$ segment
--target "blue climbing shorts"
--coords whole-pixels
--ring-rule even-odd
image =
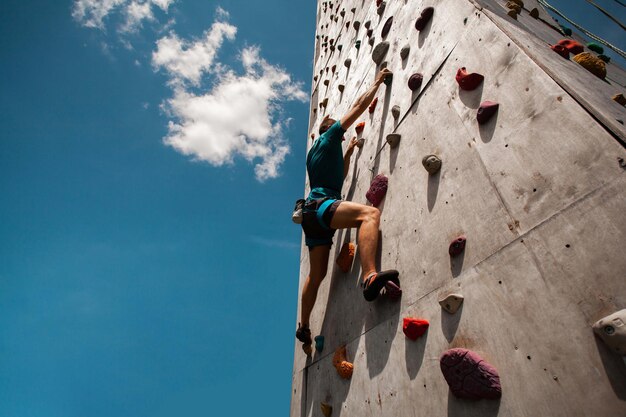
[[[317,246],[332,245],[336,229],[331,229],[330,224],[335,212],[341,201],[330,198],[324,198],[320,199],[314,199],[306,202],[303,211],[302,228],[305,234],[305,244],[310,248]]]

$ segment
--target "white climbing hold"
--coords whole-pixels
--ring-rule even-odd
[[[457,312],[463,302],[464,298],[462,294],[449,294],[444,298],[438,301],[439,303],[444,310],[451,314],[453,314]]]
[[[594,323],[592,327],[595,333],[615,352],[621,355],[626,355],[626,309],[623,309],[605,317]]]

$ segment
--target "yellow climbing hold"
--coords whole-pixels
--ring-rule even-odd
[[[521,8],[523,8],[524,4],[522,0],[510,0],[511,3],[514,3]]]
[[[338,348],[335,353],[333,359],[333,363],[339,375],[344,379],[350,379],[352,375],[353,371],[353,364],[347,361],[346,352],[347,354],[345,345]]]
[[[517,12],[514,10],[512,9],[507,12],[507,15],[516,20],[517,20]]]
[[[522,7],[517,3],[513,1],[509,1],[508,3],[507,1],[506,7],[511,10],[515,10],[519,15],[521,13]]]
[[[322,402],[321,402],[320,406],[322,413],[325,417],[330,417],[332,413],[332,406],[329,405],[329,404]]]
[[[606,67],[605,62],[588,52],[584,52],[574,56],[573,60],[598,77],[602,79],[606,78]]]

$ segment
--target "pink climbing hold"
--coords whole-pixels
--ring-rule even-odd
[[[498,103],[490,101],[484,101],[480,106],[477,113],[477,120],[480,125],[486,124],[497,112],[499,107]]]
[[[434,8],[432,7],[426,7],[421,13],[420,17],[416,20],[415,27],[418,31],[422,31],[426,26],[432,17],[434,12]]]
[[[476,353],[467,349],[461,348],[453,348],[443,353],[440,358],[440,367],[445,379],[449,386],[452,392],[456,397],[474,400],[485,399],[497,399],[501,398],[502,392],[499,375],[496,369],[482,358]]]
[[[414,91],[419,90],[422,84],[423,80],[423,75],[419,73],[416,73],[411,75],[408,81],[408,86],[411,91]]]
[[[373,180],[369,189],[366,194],[367,199],[374,207],[378,207],[384,198],[386,194],[388,186],[388,178],[382,174],[378,174]]]
[[[463,234],[455,239],[450,243],[449,250],[449,255],[453,257],[455,257],[461,254],[465,248],[466,244],[466,238]]]
[[[369,107],[369,113],[372,114],[375,110],[378,100],[377,96],[371,103]]]
[[[365,126],[365,122],[360,122],[355,126],[355,130],[357,134],[359,134],[363,132]]]
[[[476,73],[468,73],[465,67],[461,67],[457,72],[456,76],[456,80],[462,90],[470,91],[475,89],[484,81],[484,76],[480,74]]]
[[[403,331],[407,338],[412,340],[416,340],[420,337],[424,335],[427,330],[429,326],[429,322],[426,320],[417,318],[407,317],[403,319]]]
[[[557,53],[561,56],[566,59],[569,59],[569,51],[564,46],[557,44],[553,45],[552,44],[551,48],[553,51]]]

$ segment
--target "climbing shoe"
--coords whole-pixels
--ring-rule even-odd
[[[296,338],[305,345],[310,345],[312,344],[311,333],[309,327],[305,325],[303,326],[299,324],[298,328],[296,332]]]
[[[302,210],[304,206],[306,200],[302,199],[298,199],[296,203],[292,216],[292,221],[297,224],[301,224],[302,222]]]
[[[363,294],[366,301],[374,301],[378,296],[383,288],[385,288],[392,298],[396,298],[400,296],[401,292],[399,278],[399,272],[395,270],[386,270],[370,275],[363,283]],[[387,285],[388,283],[393,285]]]

